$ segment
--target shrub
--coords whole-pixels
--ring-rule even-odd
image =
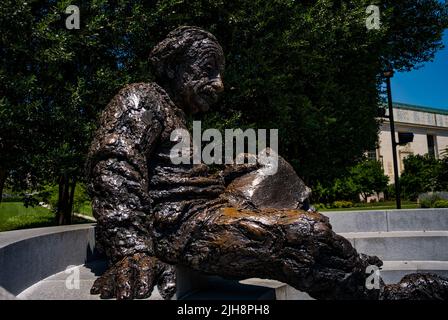
[[[384,196],[385,200],[389,201],[394,200],[395,200],[395,183],[394,185],[393,183],[388,185],[384,192]]]
[[[433,207],[436,208],[448,208],[448,200],[444,200],[443,199],[435,201]]]
[[[353,207],[353,202],[349,201],[334,201],[331,206],[333,208],[348,208]]]
[[[421,208],[435,208],[435,204],[441,201],[448,201],[440,198],[437,194],[433,195],[420,199],[419,203]]]
[[[313,207],[318,211],[322,209],[325,209],[326,207],[326,205],[322,203],[316,203],[318,204],[314,204]]]
[[[337,201],[338,199],[351,200],[355,200],[359,198],[359,192],[357,188],[353,183],[353,181],[349,178],[344,179],[336,179],[333,184],[328,186],[324,186],[319,183],[313,188],[312,200],[319,203],[327,203],[331,204],[333,201]]]
[[[421,201],[420,200],[420,204],[419,202],[421,208],[431,208],[431,206],[432,204],[430,199],[425,199]]]

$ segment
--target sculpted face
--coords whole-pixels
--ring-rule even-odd
[[[224,59],[222,50],[217,43],[207,39],[193,45],[187,53],[187,58],[185,62],[179,65],[176,73],[174,85],[174,91],[177,97],[177,100],[182,106],[185,111],[190,113],[205,112],[217,101],[219,92],[220,94],[224,89],[224,87],[221,76],[224,70]]]
[[[212,104],[216,103],[219,93],[224,90],[221,76],[224,70],[225,61],[223,51],[216,38],[210,33],[197,27],[187,26],[182,26],[169,33],[165,39],[155,46],[150,55],[150,59],[154,68],[157,79],[171,97],[185,112],[192,113],[207,111]]]

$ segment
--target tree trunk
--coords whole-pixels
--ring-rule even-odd
[[[361,192],[362,197],[364,202],[368,203],[367,202],[367,200],[368,196],[367,193],[365,193]]]
[[[69,201],[69,178],[66,176],[64,177],[63,190],[62,205],[60,218],[59,223],[59,225],[63,225],[66,224],[66,214],[68,209]]]
[[[59,195],[57,212],[56,216],[58,225],[62,225],[66,224],[65,219],[67,208],[69,201],[69,179],[67,175],[63,174],[60,179],[59,186]]]
[[[71,179],[65,174],[60,177],[59,184],[59,194],[58,205],[56,215],[56,220],[59,225],[66,225],[71,224],[72,220],[72,212],[73,208],[74,196],[76,185],[76,179],[74,178],[70,181]]]
[[[2,168],[0,168],[0,204],[2,200],[3,191],[5,184],[7,176],[7,170]]]
[[[67,211],[65,213],[65,220],[66,224],[71,224],[72,222],[72,216],[74,204],[74,197],[76,185],[76,178],[73,178],[72,182],[70,183],[69,202],[67,207]]]
[[[57,225],[58,224],[60,224],[60,217],[62,214],[63,199],[64,189],[64,177],[62,174],[59,178],[58,185],[58,200],[56,210],[56,217],[55,217]]]

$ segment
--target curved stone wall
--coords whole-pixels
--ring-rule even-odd
[[[81,224],[77,225],[22,230],[3,232],[0,233],[0,286],[15,295],[37,282],[51,275],[65,270],[68,265],[81,265],[95,258],[95,230],[93,224]]]

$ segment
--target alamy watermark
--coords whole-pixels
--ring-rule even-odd
[[[70,14],[66,19],[65,24],[66,28],[70,30],[75,29],[80,29],[80,10],[78,6],[74,5],[70,5],[66,8],[65,12],[66,14]]]
[[[367,7],[365,11],[367,15],[365,22],[366,28],[369,30],[376,30],[380,29],[381,25],[380,14],[380,10],[379,6],[371,4]],[[65,13],[70,15],[66,19],[65,24],[66,28],[70,30],[75,29],[80,29],[80,8],[76,5],[70,5],[66,8]]]
[[[208,165],[215,164],[241,164],[246,163],[253,164],[258,163],[264,166],[265,170],[265,174],[270,175],[277,173],[278,163],[278,129],[269,129],[269,137],[267,134],[268,129],[247,129],[244,131],[241,129],[225,129],[224,138],[218,129],[207,129],[202,134],[201,125],[201,121],[193,121],[193,137],[191,137],[189,131],[185,129],[176,129],[171,132],[170,140],[176,143],[171,150],[170,155],[171,162],[176,165],[183,164],[198,164],[203,163]],[[203,142],[207,142],[204,148],[202,148]],[[269,138],[269,147],[267,144]]]
[[[366,28],[369,30],[376,30],[380,29],[381,25],[380,16],[380,8],[376,5],[369,5],[366,9],[366,14],[368,14],[368,15],[365,22]]]
[[[66,268],[65,273],[65,274],[69,274],[68,275],[65,281],[65,285],[68,290],[75,290],[73,289],[79,290],[80,288],[80,271],[79,266],[78,266],[71,265]]]
[[[380,289],[381,271],[379,267],[375,265],[369,265],[366,269],[366,274],[370,274],[366,277],[365,285],[368,290],[376,289]]]

